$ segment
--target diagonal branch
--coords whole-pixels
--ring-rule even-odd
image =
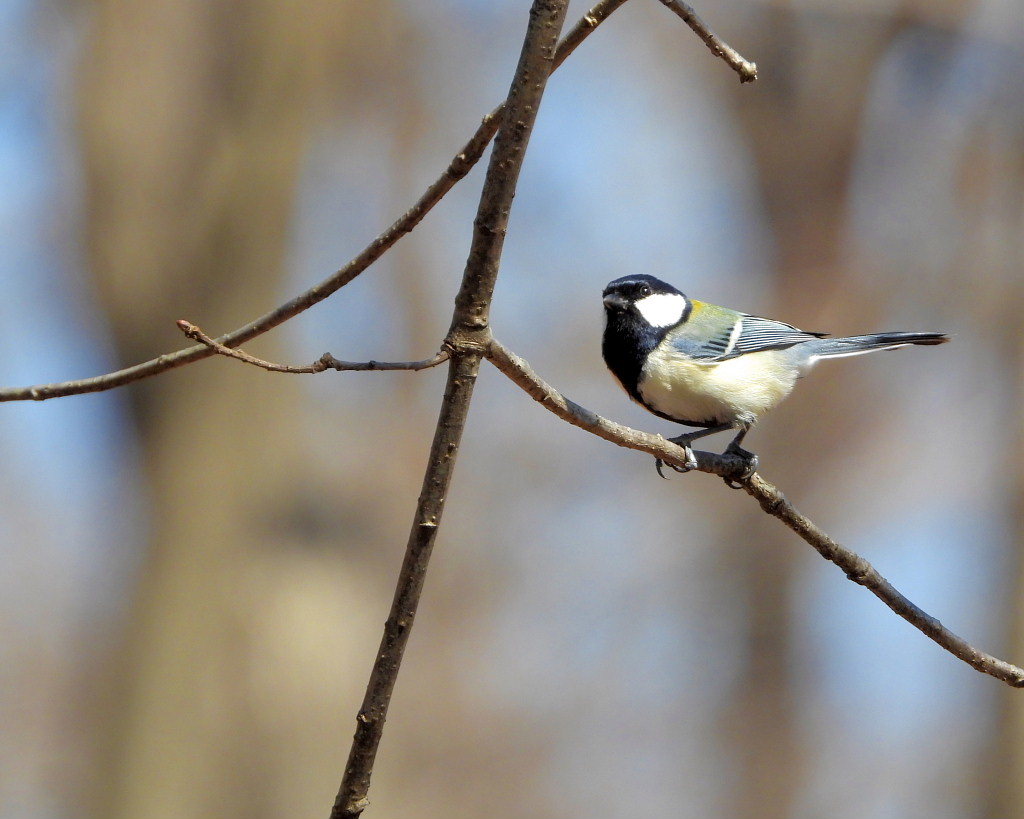
[[[747,83],[754,82],[757,78],[757,68],[756,64],[747,60],[712,31],[691,6],[681,0],[660,0],[660,2],[682,19],[703,41],[715,56],[719,57],[731,67],[738,75],[741,83]]]
[[[891,609],[943,648],[981,672],[1001,680],[1014,687],[1024,687],[1024,669],[979,650],[945,627],[941,622],[918,607],[901,593],[865,559],[836,541],[795,508],[776,487],[756,473],[746,480],[740,477],[743,463],[734,457],[704,452],[695,452],[699,470],[724,477],[729,481],[735,481],[758,502],[763,510],[781,521],[815,549],[821,556],[839,566],[852,581],[867,588]],[[539,377],[526,362],[495,340],[491,340],[486,355],[497,368],[547,409],[564,420],[615,444],[645,452],[680,466],[685,464],[684,450],[660,436],[644,433],[605,419],[566,398]]]
[[[484,350],[490,339],[488,316],[516,186],[541,100],[551,71],[569,0],[533,0],[520,58],[509,91],[493,153],[490,158],[474,226],[472,241],[446,344],[451,357],[446,388],[393,601],[360,711],[344,775],[331,814],[331,819],[356,819],[367,806],[370,780],[392,694],[419,603],[428,564],[439,527]]]
[[[474,134],[435,182],[431,184],[412,207],[341,269],[303,293],[245,325],[217,338],[218,343],[230,348],[243,344],[283,323],[325,299],[353,280],[420,223],[425,216],[478,162],[496,132],[505,107],[504,103],[484,117]],[[32,400],[39,401],[65,396],[103,391],[119,387],[212,356],[216,351],[203,343],[123,369],[91,378],[25,387],[0,389],[0,402]],[[558,46],[552,65],[552,72],[606,19],[627,0],[600,0],[576,24]]]
[[[418,361],[396,362],[375,361],[361,362],[341,361],[328,352],[324,354],[313,364],[305,366],[283,365],[261,359],[239,350],[228,348],[206,334],[197,326],[185,320],[178,320],[178,326],[186,336],[209,347],[220,355],[247,363],[271,372],[295,374],[316,374],[327,370],[344,371],[417,371],[434,367],[448,360],[450,355],[446,349],[442,349],[432,358]]]

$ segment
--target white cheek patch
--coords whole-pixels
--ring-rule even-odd
[[[639,300],[635,303],[637,309],[650,326],[660,328],[672,326],[678,323],[682,317],[686,307],[686,298],[680,294],[670,293],[668,294],[654,294]]]

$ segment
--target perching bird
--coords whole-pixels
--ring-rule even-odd
[[[687,467],[676,471],[688,471],[697,465],[688,444],[697,439],[727,429],[739,430],[726,451],[748,460],[748,476],[757,466],[756,456],[740,447],[743,437],[760,416],[781,402],[816,361],[827,358],[838,358],[911,345],[936,345],[950,340],[941,333],[892,332],[830,339],[825,334],[802,331],[788,324],[690,299],[674,287],[654,277],[638,273],[609,282],[603,293],[606,321],[602,347],[604,361],[632,399],[656,415],[684,425],[705,428],[670,439],[687,450]],[[660,475],[663,462],[655,461]]]

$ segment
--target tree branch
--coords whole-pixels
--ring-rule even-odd
[[[505,105],[504,103],[484,117],[477,130],[440,176],[422,195],[410,209],[343,267],[318,284],[271,311],[243,326],[216,339],[219,344],[232,348],[247,342],[319,303],[354,279],[420,223],[424,217],[477,163],[496,132]],[[202,343],[127,368],[91,378],[16,388],[0,388],[0,402],[32,400],[39,401],[65,396],[110,390],[209,357],[216,350]],[[554,58],[552,70],[556,68],[606,19],[627,0],[600,0],[573,28],[559,45]]]
[[[662,4],[679,16],[704,42],[714,55],[720,58],[730,66],[738,75],[741,83],[747,83],[754,82],[757,78],[757,68],[756,64],[747,60],[712,31],[697,14],[693,8],[681,0],[659,0]]]
[[[289,366],[266,361],[239,350],[228,348],[206,334],[197,326],[185,320],[178,320],[177,325],[186,336],[213,349],[217,354],[244,362],[268,371],[293,374],[316,374],[327,370],[346,371],[392,371],[396,370],[417,371],[434,367],[449,359],[449,352],[443,348],[432,358],[419,361],[397,362],[374,361],[358,362],[343,361],[336,358],[329,352],[325,353],[313,364],[306,366]]]
[[[763,510],[784,523],[826,559],[840,567],[852,581],[867,588],[891,609],[940,646],[982,673],[988,674],[1015,687],[1024,687],[1024,670],[975,648],[906,598],[865,559],[837,542],[796,509],[777,488],[756,473],[748,478],[742,478],[743,461],[732,456],[696,451],[697,470],[717,475],[736,482],[759,503]],[[485,355],[497,368],[547,409],[564,420],[617,445],[645,452],[679,466],[685,465],[684,450],[659,435],[652,435],[609,421],[569,400],[540,378],[525,361],[492,338]]]
[[[360,711],[344,775],[331,814],[331,819],[354,819],[366,808],[371,775],[389,704],[418,606],[430,556],[438,531],[484,348],[490,339],[488,315],[516,185],[537,113],[551,69],[569,0],[533,0],[526,35],[501,120],[501,124],[487,172],[474,225],[472,241],[446,344],[451,356],[448,380],[394,598]]]

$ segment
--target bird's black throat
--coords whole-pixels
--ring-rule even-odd
[[[602,352],[605,363],[631,397],[638,402],[643,403],[638,391],[638,385],[643,367],[648,355],[660,342],[670,328],[656,328],[644,321],[631,309],[608,309],[606,313],[606,324],[602,342]]]

